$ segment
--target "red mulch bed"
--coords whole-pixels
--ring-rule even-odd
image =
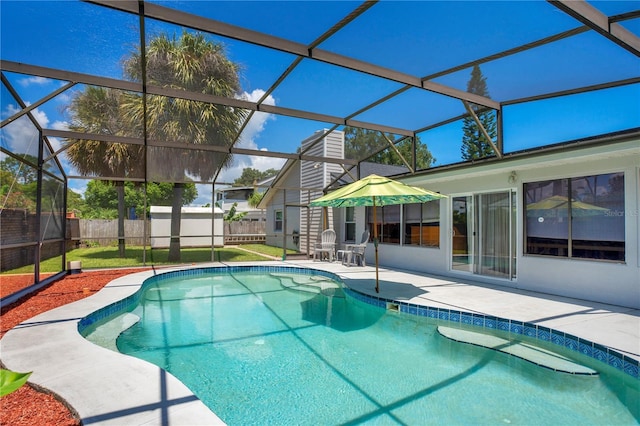
[[[0,288],[0,297],[4,297],[10,295],[31,285],[34,284],[34,277],[33,273],[29,274],[2,275],[0,278],[1,285]],[[42,280],[54,274],[44,273],[46,274],[40,274],[40,279]]]
[[[98,291],[108,283],[117,278],[135,272],[139,272],[150,268],[141,269],[136,269],[96,271],[70,275],[42,289],[35,294],[2,308],[0,315],[0,338],[9,330],[24,321],[34,316],[52,309],[89,296]],[[80,425],[80,421],[75,414],[61,399],[45,389],[38,388],[28,385],[0,399],[0,425],[26,426],[39,425],[73,426]],[[15,275],[4,275],[1,277],[3,290],[12,286],[19,288],[24,287],[25,276]]]

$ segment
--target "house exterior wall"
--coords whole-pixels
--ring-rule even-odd
[[[440,220],[439,247],[428,247],[380,243],[378,252],[380,265],[499,285],[522,290],[527,290],[640,309],[640,140],[637,135],[592,141],[585,144],[567,145],[533,154],[508,156],[502,159],[467,166],[436,169],[402,179],[405,183],[426,188],[447,195],[440,203]],[[526,206],[523,193],[525,184],[552,180],[609,174],[624,173],[624,213],[616,211],[616,215],[624,215],[624,261],[615,261],[529,254],[525,250]],[[482,194],[504,192],[512,194],[515,200],[514,237],[516,267],[515,274],[504,278],[454,270],[452,266],[453,233],[452,214],[452,197]],[[328,226],[337,231],[337,243],[344,243],[344,209],[329,209]],[[312,180],[306,169],[290,172],[285,186],[291,188],[304,186],[303,179],[307,186],[321,185],[319,180]],[[307,219],[301,213],[300,230],[309,224],[310,240],[314,240],[322,228],[322,216],[318,214]],[[356,238],[367,228],[366,208],[358,206],[355,210]],[[367,264],[374,264],[374,248],[371,242],[366,251]],[[300,191],[300,203],[304,204],[322,194],[306,194]],[[271,201],[268,216],[282,202],[279,194]],[[272,217],[268,217],[269,227],[273,224]]]
[[[517,288],[636,308],[640,308],[640,220],[638,212],[640,185],[640,140],[636,139],[618,143],[564,151],[514,160],[504,160],[457,170],[451,169],[403,179],[405,183],[426,188],[450,196],[440,202],[440,248],[379,244],[379,260],[381,265],[461,278],[465,278]],[[553,257],[524,254],[524,216],[523,183],[594,175],[624,171],[625,177],[625,261],[621,262]],[[507,190],[514,190],[517,202],[516,225],[516,251],[517,273],[515,279],[501,279],[475,274],[459,272],[451,269],[451,196]],[[357,236],[364,229],[365,213],[357,213]],[[366,255],[368,264],[374,263],[373,244],[369,244]],[[509,177],[513,170],[518,175],[514,182],[510,182]]]
[[[276,211],[280,211],[285,212],[285,204],[290,205],[296,205],[300,204],[300,192],[297,188],[299,187],[299,162],[292,166],[293,168],[279,185],[286,189],[277,190],[266,209],[266,244],[277,247],[283,247],[284,235],[286,232],[286,245],[288,249],[297,250],[302,250],[301,240],[294,241],[293,235],[294,231],[301,234],[300,219],[300,208],[291,206],[286,208],[286,228],[285,225],[285,217],[283,217],[283,231],[275,231],[275,217]]]
[[[282,231],[275,231],[275,220],[276,212],[280,211],[285,212],[286,203],[286,248],[297,250],[302,253],[312,255],[315,243],[323,229],[330,228],[340,232],[339,223],[334,218],[334,213],[331,208],[326,210],[318,207],[312,208],[307,207],[309,202],[323,195],[322,188],[326,187],[331,181],[331,173],[342,173],[342,167],[338,164],[332,164],[310,161],[294,161],[291,166],[290,159],[283,168],[284,173],[278,176],[266,194],[261,206],[266,209],[266,244],[282,248],[285,243]],[[305,154],[321,157],[338,158],[342,159],[344,155],[344,132],[334,131],[322,138],[323,131],[318,131],[301,142],[301,149]],[[291,235],[295,232],[296,236]]]
[[[302,204],[307,204],[311,201],[323,195],[322,188],[326,187],[331,181],[331,173],[339,173],[343,171],[339,164],[327,163],[320,163],[309,161],[301,161],[299,179],[300,185],[300,200]],[[334,219],[334,212],[328,208],[325,215],[323,207],[309,208],[308,216],[305,211],[300,218],[300,225],[303,230],[308,229],[308,241],[306,232],[301,237],[301,246],[312,248],[320,233],[325,229],[333,229],[338,232],[337,223]],[[318,131],[300,143],[302,150],[311,155],[340,159],[344,158],[344,133],[340,131],[334,131],[323,137],[320,142],[314,143],[323,131]]]

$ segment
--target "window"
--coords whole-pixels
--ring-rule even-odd
[[[529,183],[524,184],[526,219],[526,253],[560,257],[625,261],[624,218],[624,173],[606,174]]]
[[[355,207],[345,207],[345,229],[344,238],[345,242],[355,242],[355,225],[356,227],[355,218]]]
[[[405,233],[404,240],[404,245],[414,245],[432,247],[439,247],[440,226],[439,222],[440,210],[440,204],[439,199],[421,204],[408,204],[404,205],[403,220]]]
[[[400,244],[402,229],[404,229],[404,245],[414,245],[428,247],[439,247],[440,231],[440,200],[435,200],[425,203],[386,206],[376,207],[378,239],[380,243],[395,244]],[[368,207],[366,212],[368,228],[372,239],[374,234],[373,229],[373,208]]]
[[[378,237],[379,243],[400,244],[400,205],[389,205],[391,206],[376,207],[376,214]],[[367,222],[371,237],[375,236],[373,226],[373,208],[367,207]]]
[[[281,210],[277,210],[275,211],[274,222],[274,231],[282,231],[283,227],[283,211]]]

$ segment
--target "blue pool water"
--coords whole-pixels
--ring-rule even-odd
[[[147,287],[133,313],[141,319],[117,338],[118,351],[155,363],[175,375],[229,425],[265,425],[402,424],[411,425],[434,424],[591,424],[616,425],[639,424],[638,379],[629,379],[595,360],[579,359],[601,373],[596,376],[572,375],[553,371],[496,351],[449,340],[437,333],[438,320],[394,312],[366,304],[344,294],[338,284],[323,277],[300,276],[294,280],[286,275],[240,272],[228,274],[207,274],[190,278],[179,277],[160,280]]]

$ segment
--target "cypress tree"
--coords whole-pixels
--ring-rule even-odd
[[[495,155],[493,148],[471,115],[463,119],[463,133],[461,151],[462,159],[467,161]],[[495,140],[497,133],[497,128],[495,111],[479,105],[474,104],[470,104],[471,108],[476,114],[479,120],[491,138]],[[473,66],[470,79],[467,84],[467,92],[490,98],[486,80],[477,64]]]

